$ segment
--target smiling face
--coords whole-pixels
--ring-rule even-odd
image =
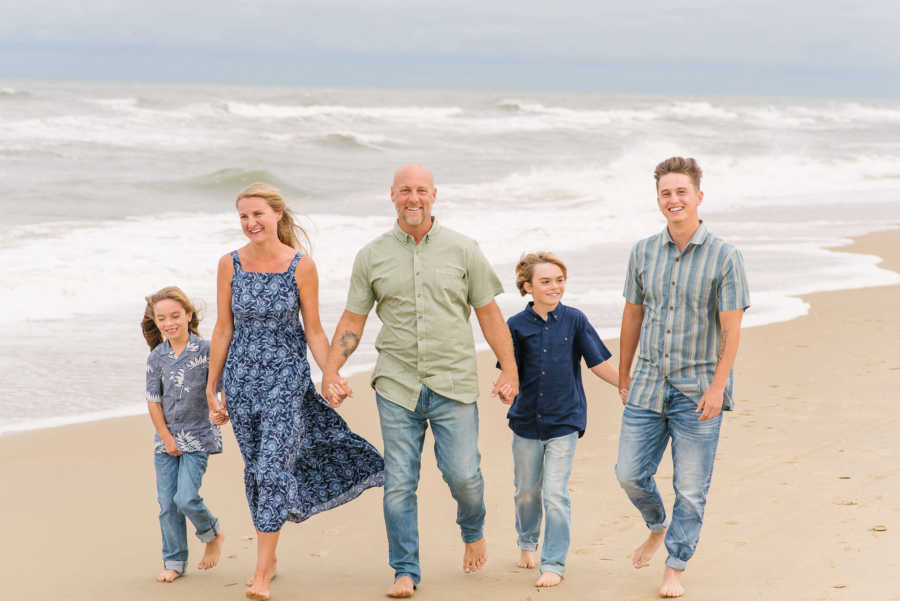
[[[524,283],[524,291],[532,295],[536,311],[553,311],[561,300],[565,290],[566,278],[560,267],[552,263],[540,263],[535,265],[532,280]]]
[[[703,192],[698,190],[688,175],[680,173],[668,173],[660,177],[657,186],[657,199],[659,208],[669,225],[681,228],[689,228],[699,226],[698,208],[703,198]]]
[[[243,232],[251,242],[262,242],[272,238],[277,239],[278,224],[282,217],[282,212],[273,210],[263,198],[251,196],[242,198],[237,203],[237,207]]]
[[[178,302],[171,299],[163,299],[153,305],[154,320],[161,333],[173,346],[183,346],[190,339],[189,324],[193,314],[189,312]]]
[[[431,209],[435,201],[437,191],[434,186],[432,173],[420,165],[407,165],[396,172],[391,190],[391,198],[398,216],[398,221],[402,230],[413,235],[427,232],[432,222]]]

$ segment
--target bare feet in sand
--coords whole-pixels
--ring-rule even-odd
[[[685,590],[680,581],[680,577],[683,572],[667,566],[665,568],[663,581],[659,591],[659,596],[665,598],[674,598],[684,595]]]
[[[633,566],[637,569],[648,566],[650,561],[655,553],[663,543],[665,536],[665,531],[659,532],[651,532],[646,541],[636,548],[633,554],[632,559]]]
[[[256,577],[252,576],[244,583],[248,588],[253,586],[254,581]],[[273,568],[271,577],[270,582],[275,580],[277,576],[277,561],[275,568]]]
[[[271,566],[263,573],[258,570],[246,583],[248,588],[244,595],[249,599],[260,601],[267,601],[270,597],[270,589],[272,580],[275,578],[277,567],[277,560],[272,562]]]
[[[547,588],[556,586],[561,583],[562,577],[558,574],[551,571],[546,571],[541,573],[540,577],[536,580],[535,586],[539,588]]]
[[[211,569],[217,565],[219,560],[224,539],[224,535],[220,530],[213,540],[206,544],[204,555],[197,565],[197,569],[204,570]]]
[[[410,597],[414,594],[415,588],[413,580],[407,576],[401,576],[394,581],[391,587],[387,590],[386,595],[393,598],[406,598]]]
[[[518,567],[530,569],[536,568],[535,567],[534,551],[526,550],[520,550],[520,558],[518,563]]]
[[[479,540],[472,543],[466,543],[463,561],[463,569],[465,573],[472,573],[483,567],[487,560],[486,542],[484,536]]]
[[[157,581],[163,583],[170,583],[183,575],[175,570],[165,569],[159,573],[156,578]]]

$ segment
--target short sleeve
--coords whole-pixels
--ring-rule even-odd
[[[469,284],[467,301],[472,307],[481,308],[490,303],[495,297],[503,292],[502,284],[477,243],[473,243],[467,254],[467,276],[469,280]]]
[[[602,341],[594,328],[585,315],[581,314],[578,320],[576,330],[576,341],[577,349],[585,360],[588,367],[591,368],[605,361],[611,357],[611,353]]]
[[[147,360],[146,375],[146,402],[162,403],[162,380],[160,368],[156,359],[155,355],[151,353]]]
[[[366,248],[356,254],[353,266],[350,282],[350,286],[346,306],[346,310],[350,312],[362,315],[368,315],[375,302],[375,296],[373,291],[369,274],[369,263]]]
[[[718,308],[719,312],[743,309],[745,310],[750,307],[749,286],[746,277],[742,256],[739,250],[735,249],[728,256],[724,263],[718,290]]]
[[[630,255],[623,294],[626,300],[630,303],[637,305],[643,305],[644,295],[644,290],[640,270],[640,266],[638,257],[639,251],[639,245],[635,245]]]

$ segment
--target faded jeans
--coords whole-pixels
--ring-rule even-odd
[[[722,417],[721,412],[715,419],[698,422],[697,404],[667,382],[663,409],[660,413],[628,404],[624,409],[616,468],[616,477],[652,532],[666,531],[665,543],[668,554],[666,565],[677,570],[684,570],[698,543],[710,484]],[[672,441],[673,484],[676,495],[671,518],[667,517],[654,477],[670,437]]]
[[[159,518],[162,536],[162,555],[164,567],[183,574],[187,564],[188,552],[186,518],[190,519],[196,530],[197,537],[204,543],[210,542],[217,536],[219,529],[218,521],[207,508],[199,494],[199,490],[208,462],[208,454],[201,452],[189,452],[176,457],[165,453],[156,453],[154,458],[160,511]]]
[[[513,443],[516,526],[519,550],[533,551],[537,549],[543,509],[546,515],[544,541],[541,552],[540,572],[550,571],[563,576],[570,539],[571,506],[568,484],[578,437],[578,431],[566,435],[546,440],[525,438],[513,433]]]
[[[485,515],[484,487],[480,466],[480,454],[477,447],[478,425],[478,411],[475,403],[466,404],[442,396],[423,386],[415,410],[410,411],[376,393],[384,444],[385,478],[383,507],[389,547],[389,561],[395,572],[395,579],[407,575],[416,585],[420,582],[419,547],[417,509],[417,491],[426,427],[431,426],[435,442],[434,449],[437,464],[457,504],[457,519],[464,543],[476,542],[482,538]]]

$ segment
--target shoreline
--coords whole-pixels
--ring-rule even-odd
[[[146,415],[146,403],[138,402],[131,406],[96,411],[78,415],[48,417],[4,425],[0,425],[0,440],[6,437],[88,423],[107,421],[122,418]],[[805,307],[805,312],[798,314],[796,308],[786,307],[772,316],[771,321],[755,323],[752,306],[744,320],[743,331],[781,323],[787,323],[808,315],[810,307],[807,297],[815,294],[846,291],[869,288],[879,288],[896,284],[886,283],[875,286],[852,286],[845,288],[836,288],[831,284],[826,285],[823,289],[808,293],[788,296],[786,298],[795,299],[799,305]],[[860,236],[837,239],[833,245],[821,247],[823,250],[841,253],[846,252],[869,255],[879,258],[876,266],[884,268],[885,258],[878,254],[878,247],[869,248],[865,251],[855,250],[858,240],[900,229],[900,224],[889,224]],[[351,378],[369,374],[374,367],[374,361],[345,371],[345,377]],[[605,340],[617,339],[619,328],[606,328],[598,327],[598,331]],[[478,336],[476,331],[476,351],[479,356],[491,352],[486,342],[478,342]],[[313,369],[314,382],[318,382],[317,369]],[[900,274],[900,268],[892,270]],[[751,288],[751,303],[753,300],[753,292]]]
[[[726,414],[700,544],[683,579],[690,599],[697,601],[783,599],[798,601],[897,600],[896,574],[900,568],[900,487],[897,394],[900,384],[898,285],[808,294],[809,314],[798,319],[744,330],[735,371],[735,410]],[[233,436],[225,427],[225,453],[212,457],[201,492],[223,525],[226,539],[221,565],[208,573],[189,568],[187,576],[168,586],[152,581],[159,568],[159,536],[151,451],[152,425],[146,416],[132,416],[0,437],[0,460],[7,485],[0,493],[0,526],[10,544],[0,546],[0,560],[16,578],[4,584],[9,598],[84,601],[107,600],[160,601],[177,596],[199,601],[243,598],[243,583],[255,563],[255,540],[244,497],[241,460]],[[516,567],[510,439],[504,407],[487,395],[494,370],[490,353],[480,353],[480,443],[488,517],[486,527],[490,558],[485,569],[467,577],[459,570],[462,547],[455,521],[456,508],[436,467],[430,440],[426,440],[419,497],[423,580],[415,598],[430,601],[458,598],[533,599],[535,572]],[[646,535],[646,528],[618,485],[613,474],[621,408],[615,390],[586,372],[585,385],[590,404],[587,433],[579,442],[571,481],[573,537],[564,584],[552,594],[581,599],[656,600],[664,551],[644,571],[631,568],[630,552]],[[273,600],[357,600],[379,598],[391,580],[381,509],[382,493],[375,488],[353,502],[285,529],[279,546],[280,575],[273,588]],[[341,413],[355,431],[381,448],[377,412],[366,374],[351,376],[356,396],[342,406]],[[845,251],[882,255],[884,269],[900,270],[900,229],[861,236]],[[672,506],[671,463],[667,452],[656,476],[665,501]],[[202,545],[191,537],[191,567],[200,558]],[[615,356],[618,341],[609,341]]]

